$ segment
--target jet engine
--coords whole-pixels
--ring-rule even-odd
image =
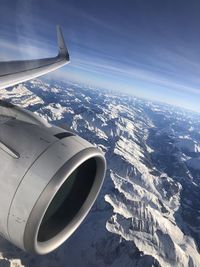
[[[63,243],[77,228],[86,216],[94,202],[102,185],[105,173],[106,165],[104,156],[98,149],[88,142],[75,134],[70,130],[65,130],[56,126],[51,125],[36,115],[13,105],[0,101],[0,201],[0,232],[2,236],[23,250],[39,254],[45,254],[51,252]]]

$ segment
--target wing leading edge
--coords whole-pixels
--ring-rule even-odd
[[[59,68],[70,62],[68,50],[67,50],[63,36],[60,26],[57,26],[57,33],[58,47],[59,49],[57,57],[38,59],[30,60],[12,61],[0,62],[0,89],[15,85],[22,82],[35,78],[50,72]]]

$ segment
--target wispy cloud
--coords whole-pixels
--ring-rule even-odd
[[[113,80],[116,77],[123,77],[125,81],[127,79],[132,80],[134,86],[134,80],[140,80],[144,81],[148,84],[149,83],[159,85],[162,87],[169,88],[176,90],[197,94],[200,94],[200,80],[198,76],[192,75],[196,78],[195,82],[198,83],[199,81],[199,86],[192,86],[190,79],[192,79],[191,74],[187,77],[183,76],[179,73],[175,73],[179,69],[179,65],[171,67],[175,69],[175,71],[169,69],[166,74],[166,70],[161,68],[157,71],[156,71],[153,64],[153,67],[146,65],[141,67],[143,68],[134,67],[134,64],[128,64],[116,62],[113,60],[109,60],[101,54],[101,60],[97,59],[92,61],[86,57],[85,59],[80,59],[76,58],[73,63],[73,65],[82,70],[86,72],[92,72],[98,75],[102,75],[107,77],[111,76]],[[187,59],[183,59],[179,64],[184,64]],[[156,61],[155,60],[154,64],[159,66],[160,62]],[[191,65],[196,64],[193,62],[186,62]],[[199,65],[195,67],[197,67],[200,69]],[[163,60],[161,63],[164,64]],[[194,83],[194,79],[192,82]]]
[[[161,49],[157,51],[157,57],[149,59],[149,64],[138,62],[138,58],[134,61],[130,59],[119,59],[114,56],[111,56],[106,53],[103,53],[97,50],[90,51],[90,55],[88,55],[89,48],[78,44],[81,51],[86,52],[82,55],[80,51],[72,51],[72,65],[76,68],[83,71],[105,76],[109,79],[109,75],[113,79],[116,77],[122,77],[125,79],[132,79],[134,85],[134,79],[145,81],[147,83],[159,85],[163,87],[173,88],[172,89],[196,94],[200,94],[200,86],[193,86],[189,85],[191,78],[193,83],[200,83],[200,79],[197,73],[200,73],[200,64],[197,62],[189,59],[182,54],[173,51]],[[1,60],[12,60],[14,55],[21,59],[28,58],[35,58],[48,56],[52,56],[56,54],[56,46],[54,46],[45,40],[41,41],[30,39],[24,36],[20,36],[18,45],[17,45],[8,40],[0,40],[0,45],[2,53],[0,52]],[[183,73],[185,72],[189,75],[186,77],[181,75],[180,68]],[[188,80],[188,82],[181,82],[181,80]]]
[[[11,41],[5,40],[0,40],[0,60],[11,60],[20,59],[35,58],[52,56],[56,56],[57,52],[57,47],[55,46],[50,45],[44,42],[29,40],[27,38],[25,42],[21,41],[17,46],[16,43],[12,43]]]
[[[175,93],[191,94],[195,97],[200,97],[200,47],[196,44],[200,43],[200,37],[192,31],[194,26],[198,24],[191,17],[184,29],[184,17],[177,17],[176,12],[172,13],[170,8],[159,6],[159,13],[148,1],[143,4],[131,3],[127,6],[117,1],[113,5],[113,1],[105,3],[92,4],[87,1],[78,3],[71,1],[44,1],[48,7],[48,12],[42,9],[43,0],[35,10],[36,1],[29,1],[19,0],[17,6],[15,32],[15,43],[6,24],[2,25],[0,32],[3,37],[0,41],[0,57],[4,60],[13,56],[20,58],[33,58],[51,56],[55,55],[56,43],[52,31],[57,23],[62,23],[69,48],[71,59],[70,65],[55,74],[62,78],[79,77],[90,80],[97,84],[115,88],[124,86],[134,93],[133,88],[140,85],[141,91],[156,88],[156,93],[163,96],[165,91]],[[0,15],[4,16],[2,9]],[[183,10],[187,15],[187,9]],[[176,8],[179,12],[179,7],[172,7]]]

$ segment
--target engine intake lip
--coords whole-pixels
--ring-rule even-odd
[[[101,152],[97,148],[91,147],[83,150],[78,153],[65,163],[56,173],[52,178],[49,183],[44,190],[37,201],[28,219],[25,230],[24,237],[24,246],[26,250],[34,253],[41,254],[46,254],[52,251],[61,245],[78,227],[86,216],[95,201],[103,182],[106,168],[106,164],[105,159]],[[63,227],[63,226],[58,227],[58,228],[53,235],[47,229],[47,236],[49,232],[49,238],[42,236],[43,219],[44,219],[49,207],[57,194],[61,189],[71,175],[78,169],[86,163],[86,165],[91,161],[95,161],[96,164],[95,169],[96,174],[90,183],[89,189],[86,193],[87,196],[84,196],[81,201],[82,201],[81,206],[80,204],[76,207],[77,211],[75,215],[70,219],[72,220],[67,220],[67,225]],[[87,180],[84,176],[83,178],[87,183]],[[68,217],[66,216],[64,220]]]

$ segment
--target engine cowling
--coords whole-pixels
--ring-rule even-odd
[[[0,116],[0,123],[0,204],[0,231],[1,235],[23,250],[40,254],[45,254],[51,252],[63,243],[77,228],[86,216],[93,204],[98,194],[103,182],[106,166],[105,159],[102,153],[95,147],[85,140],[71,132],[44,122],[36,116],[13,106],[5,106],[1,105],[1,113],[10,114],[14,116]]]

